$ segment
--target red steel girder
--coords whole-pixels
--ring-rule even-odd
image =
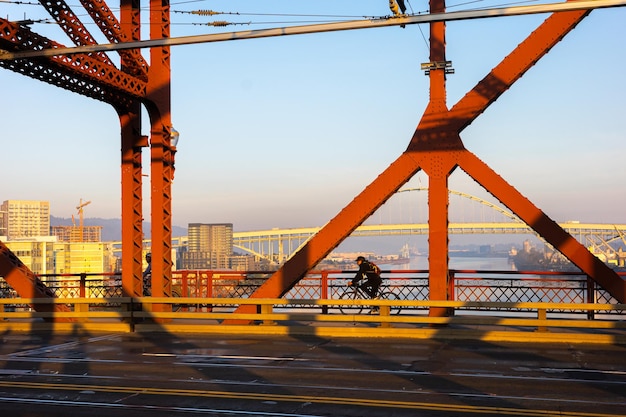
[[[133,107],[118,113],[120,118],[122,150],[121,166],[122,218],[122,285],[124,295],[138,297],[144,294],[142,273],[143,241],[144,236],[143,231],[142,148],[149,146],[148,138],[141,135],[142,117],[140,103]],[[139,0],[120,0],[120,29],[123,33],[124,38],[135,40],[140,38],[140,7]],[[133,67],[138,63],[132,55],[121,54],[121,68]]]
[[[433,149],[463,149],[459,152],[439,152],[437,163],[429,169],[423,168],[428,174],[438,176],[458,166],[467,173],[561,253],[610,293],[613,297],[623,303],[626,298],[626,283],[610,268],[593,255],[581,244],[571,236],[474,155],[462,148],[458,133],[467,126],[543,56],[584,18],[590,11],[576,11],[553,14],[468,93],[449,112],[442,108],[429,107],[416,132],[409,146],[409,150],[437,152]],[[431,280],[435,277],[441,283],[445,280],[443,264],[447,265],[447,260],[442,257],[442,246],[437,248],[433,247],[433,234],[439,235],[447,231],[447,224],[436,222],[434,232],[430,221],[431,252],[436,257],[435,264],[430,266]],[[438,211],[429,206],[431,215],[437,215]],[[438,206],[442,209],[446,205],[440,202]],[[448,196],[440,196],[439,200],[443,201]],[[441,89],[441,83],[434,88]],[[442,289],[440,295],[445,293]]]
[[[112,104],[118,113],[122,130],[122,174],[123,270],[122,283],[126,295],[139,296],[143,294],[141,277],[142,267],[143,216],[142,210],[141,148],[149,145],[147,139],[141,136],[141,102],[145,105],[151,118],[153,147],[151,156],[153,208],[152,212],[154,260],[152,277],[158,282],[152,286],[155,295],[169,295],[171,270],[171,180],[173,176],[173,160],[175,151],[170,147],[170,87],[169,48],[163,47],[153,54],[150,69],[137,50],[120,53],[122,70],[101,62],[86,54],[55,56],[50,59],[39,58],[1,61],[0,66],[78,93]],[[121,0],[120,5],[120,24],[115,21],[106,5],[96,2],[83,2],[107,37],[116,41],[137,40],[140,34],[140,4],[138,0]],[[29,29],[4,20],[0,20],[0,49],[19,51],[61,47],[58,43],[34,33]],[[92,44],[94,40],[82,30],[82,24],[74,20],[75,16],[66,11],[63,3],[55,3],[62,11],[57,13],[68,33],[77,44]],[[153,23],[151,35],[159,38],[169,35],[169,3],[152,2],[151,6]]]
[[[9,60],[0,60],[0,66],[28,76],[101,101],[109,103],[117,107],[124,107],[131,105],[132,101],[145,97],[146,83],[109,65],[83,54],[67,56],[57,56],[49,58]],[[37,34],[27,28],[0,18],[0,48],[11,51],[40,49],[61,47],[61,45]]]
[[[170,49],[169,45],[150,49],[150,65],[146,99],[146,105],[151,125],[151,135],[150,139],[151,153],[151,205],[152,271],[152,295],[158,297],[171,296],[172,249],[171,242],[172,231],[171,226],[172,217],[171,206],[172,197],[171,193],[174,174],[174,162],[175,150],[171,145],[171,80]],[[170,15],[169,2],[160,0],[150,0],[150,38],[155,39],[163,39],[170,37]],[[171,304],[153,305],[154,311],[161,311],[171,308]]]
[[[471,90],[451,108],[449,118],[456,121],[456,125],[459,131],[466,127],[528,70],[540,59],[548,53],[565,35],[572,31],[591,11],[575,11],[573,12],[562,12],[553,14],[521,43],[513,51]]]
[[[132,1],[134,4],[128,9],[132,14],[128,20],[132,23],[126,26],[133,29],[130,34],[123,31],[120,23],[103,0],[81,0],[81,3],[110,43],[121,43],[139,39],[139,0]],[[144,81],[147,81],[147,75],[148,65],[138,49],[124,49],[118,51],[122,59],[124,71]],[[126,10],[123,6],[121,10]]]
[[[26,266],[20,260],[4,243],[0,241],[0,274],[10,286],[16,290],[22,298],[56,298],[55,294]],[[45,304],[37,303],[30,306],[39,312],[65,312],[70,311],[66,305],[58,304]],[[62,319],[56,318],[55,321],[72,321],[68,319]]]
[[[517,190],[472,153],[465,151],[458,159],[459,167],[495,196],[500,201],[555,248],[603,288],[617,300],[622,303],[626,302],[626,282],[614,270],[610,268],[555,222],[533,204]]]
[[[143,296],[142,262],[143,248],[143,232],[142,223],[143,219],[142,198],[142,148],[148,146],[148,138],[141,135],[141,107],[138,102],[134,109],[130,109],[125,113],[120,115],[122,149],[121,150],[121,176],[122,214],[122,287],[124,296],[130,296],[139,297]]]
[[[471,153],[465,149],[460,138],[460,132],[467,126],[581,21],[590,11],[553,13],[525,40],[449,111],[446,105],[445,68],[430,71],[431,94],[428,106],[406,151],[291,258],[254,293],[252,297],[281,297],[288,291],[334,248],[349,235],[394,193],[422,168],[429,176],[429,244],[430,299],[448,299],[448,199],[447,178],[459,166],[599,284],[620,302],[626,301],[626,284],[617,274],[597,259],[579,243]],[[431,23],[431,61],[445,61],[445,22]],[[431,0],[431,12],[444,11],[444,0]],[[240,312],[251,310],[250,306],[242,306],[236,310]],[[443,311],[434,311],[438,316]]]
[[[55,20],[72,41],[76,45],[93,45],[97,43],[84,25],[67,4],[62,0],[49,1],[45,0],[39,0],[42,5]],[[98,60],[112,66],[113,64],[109,57],[104,52],[98,52],[92,55]]]

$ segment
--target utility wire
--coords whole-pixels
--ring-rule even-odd
[[[312,17],[335,18],[366,18],[366,16],[335,15],[302,14],[295,14],[273,13],[254,13],[232,12],[224,12],[216,11],[208,9],[203,10],[185,11],[181,11],[173,10],[170,12],[174,13],[193,14],[205,16],[222,15],[254,16],[267,16],[290,17]]]
[[[259,21],[237,22],[218,21],[201,23],[185,23],[169,22],[173,26],[180,26],[185,25],[223,27],[233,25],[268,25],[291,24],[304,24],[335,23],[343,21],[343,19],[384,19],[392,17],[389,16],[336,15],[310,14],[268,13],[231,12],[215,11],[209,9],[188,11],[180,10],[169,10],[173,14],[186,14],[202,16],[227,15],[236,16],[264,16],[289,17],[303,17],[324,18],[328,20],[302,20],[272,21]],[[45,24],[54,24],[58,23],[52,18],[36,19],[27,19],[25,18],[17,22],[23,22],[26,24],[32,24],[36,23]],[[6,3],[20,5],[29,5],[40,6],[40,3],[20,0],[0,0],[0,3]],[[451,8],[463,6],[471,4],[484,2],[486,0],[472,0],[452,5],[446,6],[446,8]],[[540,0],[523,0],[504,3],[500,4],[498,7],[520,4],[532,3]],[[189,0],[173,3],[176,5],[199,2],[205,0]],[[406,0],[411,11],[407,16],[414,16],[416,15],[409,0]],[[428,44],[426,37],[422,30],[421,25],[417,25],[427,46]],[[428,14],[428,10],[416,13],[419,14]],[[89,25],[93,22],[84,22],[83,24]],[[148,10],[148,8],[142,8],[142,10]],[[466,10],[478,10],[479,8]]]
[[[282,21],[274,22],[270,21],[264,22],[237,22],[217,21],[212,22],[200,23],[179,23],[175,25],[187,25],[210,26],[221,27],[233,25],[266,25],[285,24],[286,22]],[[328,23],[332,23],[343,22],[343,20],[325,20],[323,21],[290,21],[287,23],[294,24],[311,24]]]
[[[489,8],[499,8],[507,6],[524,5],[522,4],[535,3],[539,1],[540,0],[526,0],[524,1],[516,1],[485,6],[481,7],[464,9],[464,11],[479,10]],[[475,2],[469,2],[467,3],[462,3],[458,5],[461,5],[470,4]],[[477,0],[476,2],[480,2],[484,0]],[[448,6],[445,8],[449,8]],[[455,6],[450,6],[453,7]]]
[[[0,3],[20,4],[23,5],[34,5],[38,6],[41,4],[39,3],[30,2],[15,0],[0,0]]]

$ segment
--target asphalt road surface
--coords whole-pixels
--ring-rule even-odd
[[[65,417],[100,416],[308,416],[506,416],[626,416],[626,346],[550,344],[498,344],[473,341],[338,338],[187,335],[161,333],[143,334],[84,334],[4,333],[0,350],[0,408],[3,416],[61,416]]]

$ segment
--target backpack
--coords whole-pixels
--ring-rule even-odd
[[[374,263],[370,261],[368,261],[370,268],[367,272],[372,272],[376,274],[376,275],[380,275],[381,273],[381,269]]]

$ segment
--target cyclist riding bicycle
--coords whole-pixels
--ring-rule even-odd
[[[146,259],[147,266],[142,276],[143,280],[143,295],[146,296],[150,296],[151,294],[151,253],[147,253],[145,256],[145,261]]]
[[[380,275],[380,269],[374,263],[367,260],[362,256],[356,258],[356,262],[359,266],[359,270],[353,279],[347,284],[350,286],[357,285],[361,288],[373,299],[377,298],[379,288],[382,282],[382,279]],[[359,284],[359,282],[365,278],[367,279],[363,283]]]

